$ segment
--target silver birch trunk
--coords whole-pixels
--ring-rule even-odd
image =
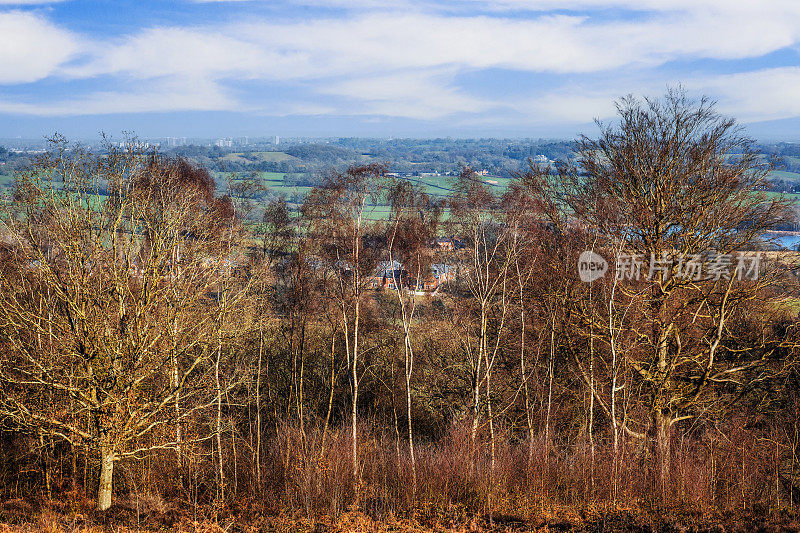
[[[101,467],[98,490],[97,503],[97,507],[99,511],[105,511],[110,508],[112,500],[113,482],[113,476],[114,462],[115,458],[113,453],[107,445],[101,446]]]

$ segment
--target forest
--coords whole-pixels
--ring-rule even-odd
[[[672,90],[659,99],[622,99],[616,120],[575,142],[574,157],[514,172],[502,195],[467,165],[437,197],[375,162],[325,171],[295,212],[281,198],[260,206],[260,183],[245,175],[224,195],[207,170],[176,155],[159,153],[134,142],[90,150],[55,137],[48,151],[17,172],[0,210],[0,521],[18,527],[58,531],[108,527],[148,530],[381,530],[389,525],[396,530],[621,530],[634,524],[668,527],[767,523],[796,528],[800,489],[799,252],[769,250],[764,234],[796,221],[790,201],[766,192],[771,166],[735,121],[719,114],[712,103]],[[389,210],[385,219],[367,216],[376,204]]]

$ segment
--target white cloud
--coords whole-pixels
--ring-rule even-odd
[[[35,14],[17,11],[0,12],[0,84],[32,82],[46,77],[55,72],[58,67],[79,51],[79,44],[75,37],[67,31],[61,29]]]
[[[506,68],[537,72],[578,73],[599,72],[633,65],[653,66],[681,58],[713,58],[724,59],[756,57],[800,42],[800,16],[794,17],[768,9],[732,11],[696,12],[692,15],[669,13],[643,20],[619,20],[596,22],[584,16],[544,15],[533,18],[470,16],[392,12],[368,13],[352,17],[278,23],[264,21],[210,28],[165,27],[145,29],[137,34],[98,46],[89,62],[66,72],[79,77],[115,73],[124,73],[143,78],[175,74],[201,74],[216,78],[230,76],[269,80],[310,79],[338,76],[372,75],[407,69],[453,67],[463,69]]]
[[[735,116],[741,121],[752,122],[781,119],[800,116],[800,67],[783,67],[689,80],[686,84],[687,88],[715,96],[718,101],[718,107],[721,111]]]
[[[245,110],[241,105],[225,95],[216,84],[196,79],[184,79],[180,81],[173,80],[161,81],[141,87],[134,91],[103,91],[93,92],[83,96],[51,101],[46,103],[13,102],[0,100],[0,112],[44,116],[65,116],[122,113],[191,111]]]
[[[350,114],[363,115],[379,115],[431,120],[461,113],[481,113],[498,106],[493,102],[467,95],[458,89],[449,85],[447,73],[434,73],[415,71],[379,76],[358,78],[341,81],[326,85],[319,92],[345,97],[351,101],[346,111]]]
[[[456,0],[433,4],[419,0],[333,0],[323,3],[353,9],[349,16],[277,21],[264,19],[205,26],[146,27],[127,35],[91,39],[67,32],[33,12],[0,12],[0,84],[31,82],[50,76],[72,79],[112,80],[115,86],[130,81],[131,91],[97,91],[53,102],[0,103],[0,110],[47,115],[186,110],[243,110],[273,114],[379,115],[426,119],[495,113],[516,120],[585,122],[593,117],[613,114],[613,99],[619,95],[682,80],[663,80],[658,67],[673,60],[752,58],[800,44],[800,2],[793,0],[750,1],[746,0]],[[800,75],[794,68],[696,80],[693,85],[721,98],[736,114],[762,118],[800,115],[800,105],[793,101],[800,88]],[[536,89],[537,94],[503,102],[489,95],[478,97],[458,85],[458,75],[487,69],[508,69],[532,73],[550,73],[551,86]],[[273,84],[287,90],[297,86],[313,96],[286,101],[270,101],[240,88],[243,80]],[[607,8],[627,10],[624,14],[594,18],[592,12]],[[602,86],[598,78],[609,79],[612,73],[625,73],[625,79]],[[584,86],[569,88],[564,74],[584,79]],[[295,4],[322,5],[321,0],[287,0]]]
[[[198,76],[217,77],[225,75],[252,77],[265,70],[273,59],[268,51],[257,49],[255,45],[218,31],[183,28],[151,28],[117,42],[97,43],[87,63],[64,68],[63,72],[70,76],[79,78],[122,73],[141,78],[155,78],[163,76]]]

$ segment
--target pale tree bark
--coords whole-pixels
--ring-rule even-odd
[[[395,293],[400,306],[404,345],[404,372],[406,399],[407,433],[412,473],[412,496],[416,499],[417,489],[417,479],[416,458],[414,447],[411,396],[411,377],[413,372],[414,358],[414,352],[412,342],[412,331],[414,315],[416,310],[416,298],[414,293],[417,289],[416,285],[411,292],[403,289],[402,284],[402,271],[399,279],[395,267],[394,247],[398,226],[402,220],[402,206],[399,207],[395,221],[394,228],[389,244],[389,264],[392,271]],[[422,268],[420,255],[418,249],[416,259],[417,267],[416,278],[412,281],[416,284],[419,283]],[[398,460],[399,458],[399,444],[398,446]],[[400,269],[404,268],[401,263]]]
[[[336,337],[337,330],[334,328],[331,334],[331,360],[330,383],[325,420],[324,420],[322,439],[320,449],[320,457],[323,457],[325,453],[326,440],[333,406],[333,401],[335,389],[336,375],[335,359]]]
[[[225,502],[225,487],[224,464],[222,445],[222,391],[220,377],[220,365],[222,346],[222,330],[220,329],[218,335],[218,341],[214,366],[215,391],[216,403],[215,436],[217,448],[219,489],[219,500]]]
[[[619,468],[619,431],[617,419],[617,401],[616,396],[618,389],[617,384],[618,372],[617,349],[617,340],[614,322],[614,302],[617,285],[617,276],[615,275],[608,306],[609,327],[609,341],[611,353],[611,380],[610,405],[612,432],[612,501],[616,502],[618,490]]]
[[[261,449],[262,427],[261,396],[261,391],[263,356],[264,343],[263,334],[263,322],[259,316],[259,344],[258,363],[256,385],[256,443],[254,453],[254,459],[256,470],[257,483],[260,491],[262,482],[261,467]]]
[[[590,452],[590,489],[589,487],[590,500],[594,500],[595,484],[595,445],[593,432],[594,426],[595,386],[595,371],[594,366],[595,362],[594,343],[594,314],[592,294],[592,288],[590,283],[589,296],[589,306],[591,315],[590,322],[590,331],[589,350],[590,354],[589,369],[590,378],[589,407],[587,429],[587,434]]]
[[[353,292],[355,299],[353,317],[354,322],[351,360],[352,362],[351,374],[353,386],[352,403],[352,457],[353,489],[357,504],[360,500],[360,483],[357,439],[358,426],[357,411],[359,387],[358,365],[359,345],[359,336],[361,296],[361,282],[359,272],[361,228],[361,214],[363,210],[363,202],[357,218],[353,257],[354,261],[353,271]]]
[[[320,252],[327,260],[336,280],[338,313],[341,322],[351,387],[351,451],[353,487],[356,503],[360,500],[360,482],[358,452],[358,424],[359,370],[361,347],[362,298],[369,256],[365,255],[362,242],[365,236],[366,227],[364,217],[364,210],[369,198],[375,197],[375,185],[383,176],[385,169],[382,165],[368,165],[361,167],[350,167],[344,173],[334,172],[328,175],[323,186],[312,190],[303,207],[310,216],[312,229],[325,241],[320,243]]]
[[[114,463],[116,459],[113,453],[108,445],[101,445],[100,452],[100,471],[97,502],[97,507],[99,511],[105,511],[110,507],[112,502],[113,480]]]
[[[555,341],[556,343],[555,328],[555,311],[551,301],[550,334],[550,355],[548,363],[548,388],[546,414],[545,420],[544,457],[544,462],[541,473],[542,503],[542,509],[544,505],[545,485],[546,476],[549,474],[550,440],[550,424],[552,405],[552,394],[554,371],[554,363],[556,350]]]
[[[525,299],[525,291],[527,287],[527,283],[532,273],[530,266],[524,274],[520,264],[520,257],[523,251],[519,247],[519,225],[515,224],[513,243],[514,264],[516,272],[519,311],[520,315],[520,368],[523,391],[527,430],[528,434],[528,474],[531,470],[533,461],[534,444],[534,429],[530,403],[530,395],[528,382],[526,352],[526,331],[527,321]]]
[[[507,280],[510,263],[510,254],[506,244],[507,232],[501,227],[487,227],[493,224],[482,208],[473,208],[466,221],[468,234],[471,243],[470,258],[471,264],[466,277],[467,284],[473,299],[478,304],[478,328],[477,351],[470,346],[469,338],[462,340],[472,360],[473,399],[472,412],[471,449],[473,463],[470,468],[471,472],[475,469],[478,460],[477,447],[477,438],[480,416],[480,389],[483,382],[488,387],[490,383],[490,376],[503,332],[507,303]],[[495,332],[494,342],[490,344],[490,314],[498,305],[500,299],[501,318]],[[493,414],[489,418],[490,437],[493,437],[494,429]],[[498,233],[492,236],[488,234],[493,228]],[[486,388],[486,398],[490,398],[490,390]],[[494,438],[490,439],[493,450],[495,445]],[[487,404],[487,409],[491,411],[490,400]],[[491,466],[493,471],[494,462],[492,458]]]

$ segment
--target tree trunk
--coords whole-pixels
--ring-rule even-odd
[[[547,404],[545,420],[544,464],[541,473],[542,509],[544,505],[545,480],[549,473],[550,431],[550,423],[552,404],[552,390],[554,369],[555,347],[555,310],[551,309],[551,318],[550,331],[551,335],[550,342],[550,356],[548,366],[548,387]]]
[[[470,462],[470,476],[475,471],[478,463],[477,448],[477,435],[479,426],[480,410],[480,374],[484,352],[484,339],[486,335],[486,314],[485,307],[482,303],[481,310],[481,326],[476,365],[473,376],[473,420],[471,432]]]
[[[320,459],[325,453],[325,444],[331,416],[335,386],[336,377],[335,366],[335,353],[336,333],[335,329],[332,335],[331,352],[331,363],[330,384],[329,395],[325,420],[323,430],[320,452]]]
[[[176,464],[178,476],[178,485],[183,491],[184,489],[182,455],[182,434],[180,408],[180,394],[179,390],[180,384],[180,380],[177,356],[177,350],[173,346],[172,359],[172,369],[173,387],[175,396],[174,401],[175,430],[176,444],[175,450],[176,454]]]
[[[520,357],[521,375],[524,393],[524,400],[528,437],[528,460],[526,472],[529,479],[533,466],[534,442],[534,428],[531,413],[529,388],[528,387],[528,377],[526,373],[525,344],[525,321],[524,300],[520,295],[520,306],[521,310],[520,315],[521,326],[520,341]],[[519,292],[522,294],[522,287]]]
[[[356,505],[359,501],[359,481],[357,445],[357,409],[358,387],[357,378],[354,382],[352,402],[352,459],[353,481],[353,488],[356,500]],[[353,372],[355,375],[355,370]]]
[[[666,497],[669,486],[671,450],[671,415],[666,409],[654,409],[653,417],[654,433],[655,431],[654,449],[655,465],[658,470],[657,477],[658,487],[662,501],[666,500]]]
[[[220,369],[221,347],[222,340],[220,329],[219,341],[217,353],[214,368],[215,366],[216,405],[217,403],[216,422],[216,440],[218,456],[219,494],[220,501],[225,502],[225,485],[223,465],[224,465],[221,438],[222,426],[221,422],[222,418],[222,395],[220,381]]]
[[[353,480],[353,487],[356,505],[359,503],[359,481],[357,443],[357,408],[359,387],[357,370],[358,350],[358,335],[360,303],[357,294],[356,298],[355,309],[352,360],[352,376],[353,384],[352,407],[352,458]]]
[[[416,498],[417,486],[417,476],[413,434],[412,423],[411,395],[410,384],[413,361],[413,353],[410,345],[410,341],[407,336],[406,340],[407,344],[406,367],[406,387],[408,438],[412,472],[412,490],[414,498]]]
[[[589,363],[590,381],[589,401],[588,424],[587,433],[590,455],[589,497],[590,501],[594,499],[595,489],[595,464],[596,458],[594,436],[593,437],[594,419],[595,384],[594,367],[594,317],[590,315],[590,359]],[[590,287],[590,313],[594,313],[591,300],[592,293]]]
[[[261,388],[262,370],[263,348],[263,324],[259,318],[259,349],[256,388],[256,444],[254,452],[254,460],[256,468],[257,484],[260,492],[262,479],[261,472],[261,442],[262,426],[261,403]]]
[[[45,442],[44,436],[40,433],[39,438],[39,445],[41,464],[48,501],[52,499],[52,491],[51,474],[49,466],[49,452],[48,447]]]
[[[98,489],[97,506],[99,511],[106,511],[111,505],[112,498],[114,458],[114,455],[106,445],[101,448],[101,469]]]

